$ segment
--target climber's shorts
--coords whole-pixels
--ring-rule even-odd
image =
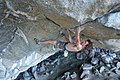
[[[56,45],[54,46],[57,48],[59,48],[63,50],[65,52],[63,53],[64,57],[67,57],[69,54],[69,56],[74,55],[80,51],[76,52],[68,51],[65,47],[67,43],[68,45],[68,42],[57,41]],[[73,55],[73,53],[74,53],[74,54]]]
[[[61,48],[59,49],[65,50],[65,46],[67,43],[68,42],[57,41],[56,45],[54,46],[57,48]]]

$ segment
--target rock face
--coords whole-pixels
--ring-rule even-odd
[[[31,0],[25,0],[27,1],[21,0],[0,0],[0,53],[0,62],[1,60],[0,67],[1,74],[0,77],[2,79],[8,80],[11,79],[15,79],[19,73],[24,71],[28,69],[30,67],[36,64],[45,59],[59,50],[60,49],[53,49],[53,45],[36,45],[33,38],[37,38],[41,40],[41,41],[49,39],[53,39],[54,40],[59,39],[60,34],[61,30],[64,33],[66,28],[71,28],[75,29],[77,27],[76,26],[80,25],[85,28],[82,32],[81,34],[81,38],[84,39],[89,38],[94,42],[94,46],[105,48],[114,49],[120,50],[120,45],[117,45],[117,43],[120,44],[120,30],[119,32],[120,23],[119,25],[120,19],[120,14],[119,12],[120,8],[119,3],[120,5],[120,0],[103,0],[105,1],[97,0],[69,0],[71,1],[65,0],[35,0],[37,1]],[[107,28],[110,27],[114,27],[115,29],[111,28]],[[116,16],[118,17],[114,19],[115,15]]]
[[[48,0],[50,1],[46,0],[38,0],[38,2],[49,8],[53,9],[53,10],[58,12],[59,13],[64,15],[65,14],[74,18],[80,22],[80,23],[84,23],[90,19],[91,21],[91,19],[93,20],[104,15],[104,14],[108,14],[112,12],[118,12],[119,10],[119,6],[120,0],[101,0],[103,1],[99,0],[77,0],[79,1],[75,0]]]

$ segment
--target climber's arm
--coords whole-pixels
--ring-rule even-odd
[[[76,35],[75,38],[76,36],[75,43],[77,48],[81,48],[81,44],[79,43],[81,43],[80,39],[80,35],[81,29],[79,26],[76,31]]]

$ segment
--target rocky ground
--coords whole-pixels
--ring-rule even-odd
[[[119,80],[120,78],[120,52],[114,52],[111,50],[97,48],[93,47],[95,48],[86,49],[88,50],[83,50],[77,53],[68,53],[70,54],[66,57],[63,56],[63,51],[60,51],[46,59],[39,63],[35,66],[30,67],[27,71],[20,73],[19,76],[14,80],[95,80]]]

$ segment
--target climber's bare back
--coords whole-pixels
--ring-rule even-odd
[[[65,48],[69,51],[76,52],[81,50],[82,49],[82,45],[81,44],[78,48],[74,43],[69,43],[67,44],[66,44]]]

